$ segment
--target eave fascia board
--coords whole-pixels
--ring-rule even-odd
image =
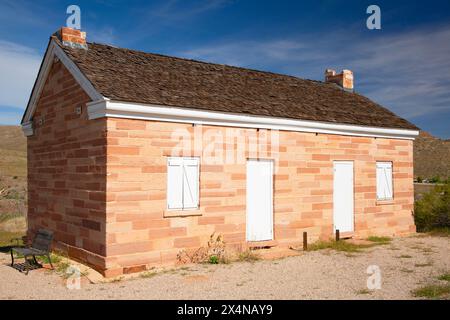
[[[333,134],[340,135],[387,138],[414,140],[419,133],[418,130],[399,129],[340,124],[280,118],[206,111],[195,109],[158,105],[133,103],[102,99],[88,103],[88,115],[89,119],[95,119],[103,117],[136,119],[197,124],[220,126],[265,129],[304,132]]]
[[[32,136],[34,132],[33,129],[33,124],[30,120],[29,122],[22,123],[21,126],[23,132],[25,136]]]
[[[50,41],[39,72],[23,117],[21,123],[24,124],[32,120],[38,101],[40,97],[55,56],[59,59],[69,71],[78,83],[93,101],[97,101],[105,98],[94,88],[91,82],[87,79],[81,71],[71,59],[67,55],[61,47],[52,39]]]

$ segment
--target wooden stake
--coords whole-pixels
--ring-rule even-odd
[[[303,250],[306,251],[307,251],[307,232],[303,232]]]
[[[339,229],[336,229],[336,241],[339,241],[340,239],[340,234]]]

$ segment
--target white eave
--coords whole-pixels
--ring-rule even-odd
[[[33,135],[33,129],[32,122],[30,121],[21,124],[23,132],[25,136],[29,136]]]
[[[205,111],[192,108],[183,108],[159,105],[142,104],[116,101],[102,99],[104,100],[95,101],[88,103],[88,115],[89,119],[94,119],[106,117],[161,121],[221,126],[234,127],[255,128],[291,131],[333,134],[342,135],[403,139],[414,139],[420,132],[416,130],[398,129],[352,125],[290,119],[249,115],[227,113],[221,112]]]
[[[24,134],[28,136],[33,135],[32,119],[40,96],[52,64],[56,56],[71,73],[75,79],[90,97],[92,102],[88,103],[88,113],[89,119],[94,119],[105,117],[137,119],[221,126],[280,130],[319,133],[354,136],[406,139],[412,140],[419,134],[418,130],[397,129],[332,123],[250,115],[238,114],[201,110],[194,108],[183,108],[170,106],[134,103],[109,100],[98,92],[76,65],[59,46],[52,38],[49,44],[40,69],[28,104],[21,123]]]

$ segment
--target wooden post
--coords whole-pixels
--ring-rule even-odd
[[[340,239],[340,234],[339,229],[336,229],[336,241],[339,241]]]
[[[303,250],[306,251],[307,251],[307,232],[303,232]]]

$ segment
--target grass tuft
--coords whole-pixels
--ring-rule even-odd
[[[67,270],[70,266],[70,263],[67,261],[59,261],[61,262],[57,263],[55,268],[56,272],[64,276],[65,275]]]
[[[426,262],[428,263],[417,263],[416,262],[415,267],[426,267],[431,266],[434,264],[430,262]]]
[[[443,237],[450,237],[450,228],[437,228],[428,232],[428,234],[432,236]]]
[[[59,264],[62,260],[63,257],[59,254],[51,252],[50,256],[52,264]],[[42,263],[49,264],[50,262],[48,258],[49,257],[43,256],[36,258]]]
[[[371,236],[367,238],[367,240],[381,245],[388,244],[393,240],[389,237],[383,236]]]
[[[407,273],[413,273],[414,271],[414,270],[403,268],[399,270],[402,272]]]
[[[446,299],[450,297],[450,284],[442,285],[436,285],[432,284],[434,285],[429,285],[413,290],[412,292],[415,297],[420,297],[430,299]]]
[[[311,251],[321,250],[326,249],[332,249],[337,251],[350,252],[359,252],[363,249],[368,248],[374,246],[371,244],[356,244],[349,242],[341,240],[339,241],[318,241],[308,246],[308,250]]]
[[[111,280],[110,282],[113,283],[117,283],[123,281],[125,278],[122,276],[118,277],[117,277]]]
[[[360,295],[367,294],[371,294],[372,292],[370,290],[366,289],[360,289],[362,290],[358,290],[356,293]]]
[[[450,282],[450,273],[446,273],[438,277],[439,280],[441,280],[445,281]]]
[[[259,260],[260,260],[261,257],[256,253],[251,250],[245,250],[247,251],[240,252],[238,256],[238,260],[241,261],[253,262]]]
[[[140,274],[140,278],[152,278],[157,275],[157,272],[153,271],[146,271],[148,272],[144,272]]]

